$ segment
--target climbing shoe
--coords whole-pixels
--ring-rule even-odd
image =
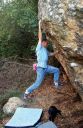
[[[54,86],[58,89],[60,89],[63,84],[59,81],[60,82],[54,81]]]
[[[54,85],[57,89],[59,85],[59,83],[55,81],[54,81]]]

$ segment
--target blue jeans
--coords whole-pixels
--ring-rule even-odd
[[[51,73],[54,74],[54,81],[57,81],[58,83],[59,77],[60,72],[58,68],[48,65],[47,68],[45,68],[37,67],[37,77],[35,83],[34,83],[25,91],[29,91],[27,92],[31,93],[40,86],[43,81],[45,76],[47,73]]]

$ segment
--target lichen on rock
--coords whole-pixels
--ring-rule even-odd
[[[61,64],[63,67],[67,75],[71,82],[71,83],[77,91],[83,100],[83,2],[80,0],[43,0],[39,0],[39,2],[38,6],[39,12],[38,16],[42,21],[42,28],[47,34],[48,39],[53,43],[54,50],[56,50],[59,52],[58,55],[55,56]],[[71,63],[75,63],[78,65],[76,66],[71,66]]]

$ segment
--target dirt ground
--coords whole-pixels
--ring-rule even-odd
[[[55,106],[62,111],[62,116],[58,116],[55,120],[56,125],[60,127],[58,128],[83,128],[83,104],[80,99],[76,92],[75,91],[72,87],[72,86],[64,73],[62,73],[60,77],[61,81],[63,84],[60,89],[56,89],[53,84],[53,76],[47,76],[41,87],[35,91],[30,95],[31,98],[25,102],[27,102],[27,107],[34,107],[43,108],[44,114],[42,119],[44,123],[45,122],[48,120],[47,112],[49,107],[53,105]],[[4,82],[4,77],[2,80],[1,77],[1,73],[0,76],[0,82],[3,81],[2,83],[4,83],[4,90],[6,89],[6,90],[11,86],[5,86],[8,82],[8,80],[10,84],[7,85],[9,85],[13,84],[10,81],[10,79],[7,78],[6,77]],[[0,120],[0,124],[1,126],[0,128],[11,118],[7,117],[6,117],[2,119],[4,120]],[[25,78],[24,82],[26,81],[27,77],[22,77]],[[1,86],[0,85],[0,90],[2,91]],[[13,82],[15,85],[16,80],[15,82]],[[22,76],[21,74],[20,79]],[[21,70],[20,73],[22,73]],[[16,76],[11,77],[13,78],[14,77]],[[15,80],[17,79],[15,78],[14,78]],[[12,69],[11,67],[10,69]],[[24,88],[26,88],[25,86]],[[7,77],[7,74],[6,75]],[[22,82],[22,79],[21,80]],[[12,81],[12,79],[11,80]]]

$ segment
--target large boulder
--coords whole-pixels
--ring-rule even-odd
[[[47,34],[48,38],[53,44],[54,50],[56,51],[57,49],[58,53],[56,56],[55,54],[55,56],[61,64],[63,67],[70,81],[73,86],[77,91],[83,100],[83,18],[83,4],[82,0],[39,0],[38,6],[39,14],[39,19],[43,20],[42,21],[42,28]]]
[[[13,114],[18,107],[25,107],[26,106],[25,102],[23,102],[20,98],[16,97],[11,97],[13,98],[9,98],[8,102],[3,106],[3,112],[6,114]]]

